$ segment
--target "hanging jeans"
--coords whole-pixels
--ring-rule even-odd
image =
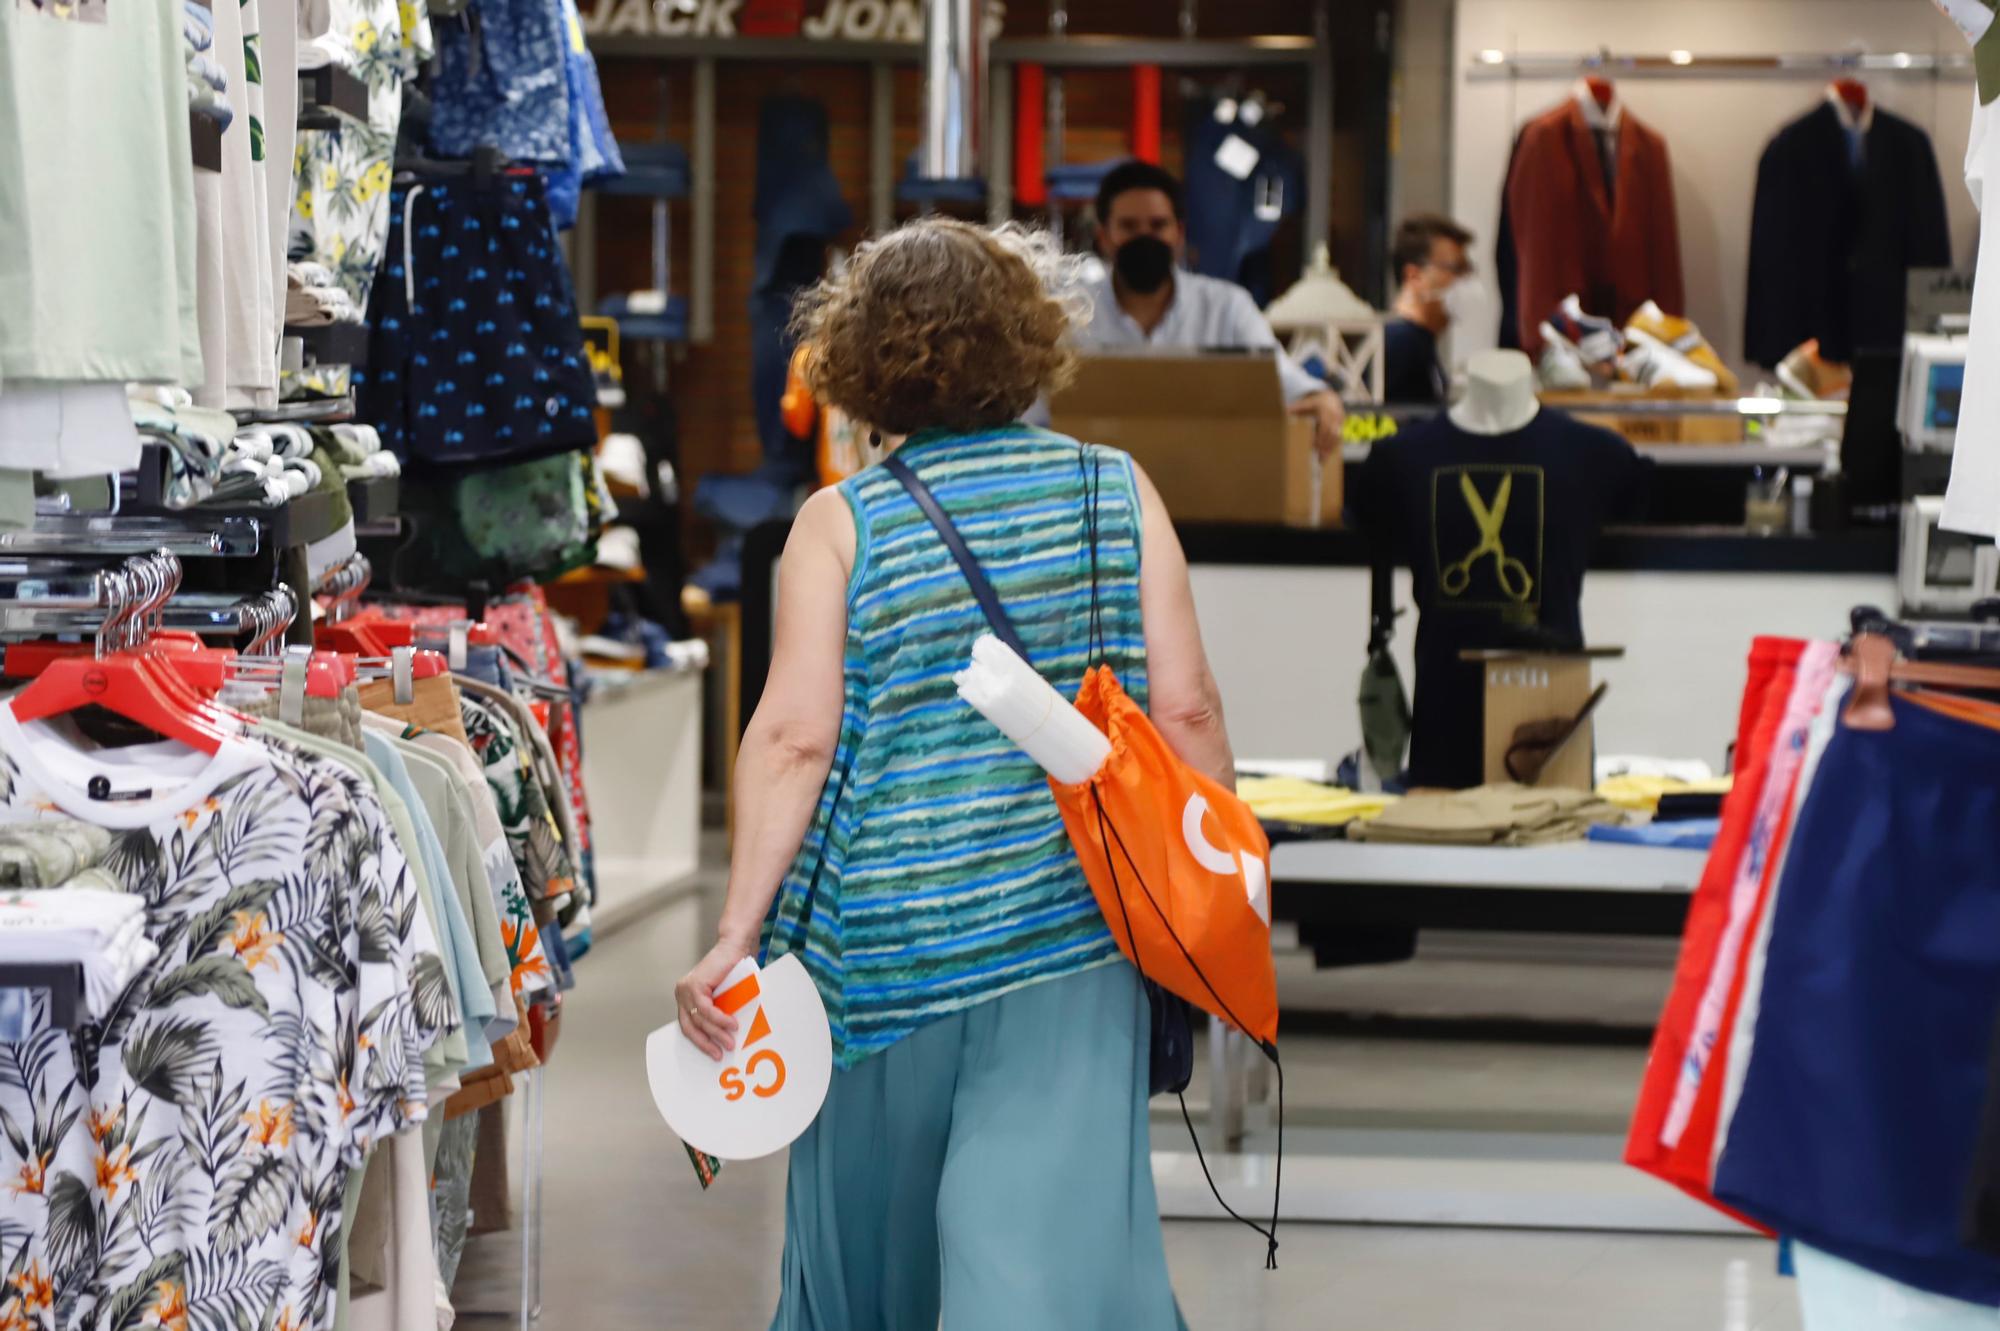
[[[1147,1097],[1150,1012],[1136,971],[1122,961],[1035,985],[936,1021],[834,1078],[819,1119],[791,1148],[782,1294],[772,1331],[938,1331],[991,1331],[1168,1331],[1183,1327],[1169,1283],[1150,1161]]]

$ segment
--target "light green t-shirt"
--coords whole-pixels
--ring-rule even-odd
[[[196,225],[184,48],[179,0],[8,0],[0,6],[0,385],[11,379],[200,382],[202,365],[196,307]]]

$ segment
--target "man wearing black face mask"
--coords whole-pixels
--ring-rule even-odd
[[[1270,348],[1276,359],[1289,412],[1315,418],[1315,445],[1324,456],[1339,446],[1344,412],[1338,395],[1287,357],[1249,294],[1235,284],[1177,268],[1183,242],[1181,185],[1171,174],[1154,165],[1133,160],[1107,173],[1097,195],[1098,246],[1111,271],[1090,289],[1095,309],[1090,323],[1079,332],[1079,343],[1086,352],[1149,346],[1194,350],[1224,348]]]

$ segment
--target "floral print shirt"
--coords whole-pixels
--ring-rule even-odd
[[[454,1019],[444,969],[399,848],[384,831],[382,808],[333,764],[265,740],[230,740],[178,789],[93,799],[55,762],[62,742],[27,731],[4,714],[0,727],[0,818],[19,821],[63,813],[115,829],[103,868],[147,903],[147,932],[160,950],[102,1023],[0,1047],[0,1328],[259,1328],[265,1331],[319,1331],[333,1320],[347,1178],[372,1142],[422,1119],[426,1111],[421,1054]],[[150,780],[145,765],[119,769],[127,779]]]
[[[298,132],[295,151],[290,254],[319,263],[331,272],[359,308],[364,310],[387,243],[389,190],[400,123],[403,84],[433,52],[433,38],[424,0],[333,0],[330,35],[342,56],[338,59],[370,88],[368,124]],[[348,391],[347,366],[314,367],[291,379],[293,384],[331,395]]]

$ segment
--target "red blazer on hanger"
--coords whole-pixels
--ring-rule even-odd
[[[1581,296],[1584,311],[1623,323],[1647,299],[1655,300],[1667,313],[1684,314],[1684,289],[1669,155],[1663,137],[1621,108],[1617,119],[1616,188],[1608,191],[1593,131],[1575,97],[1522,129],[1505,195],[1517,253],[1521,346],[1533,357],[1543,348],[1538,327],[1571,292]]]

